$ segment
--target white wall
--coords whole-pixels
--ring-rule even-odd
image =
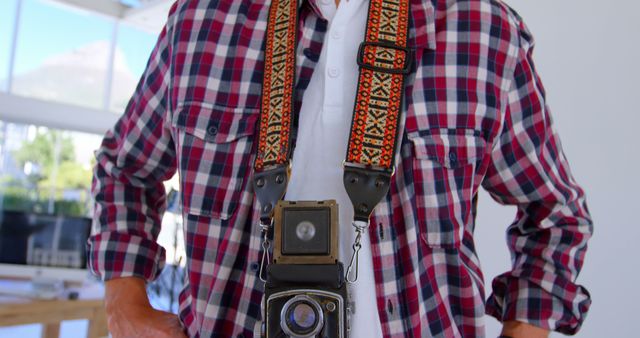
[[[587,202],[595,223],[595,233],[589,245],[583,270],[577,281],[591,292],[593,305],[578,337],[637,337],[638,316],[640,312],[640,244],[640,223],[638,219],[640,208],[640,149],[639,135],[640,123],[640,3],[634,0],[594,1],[589,0],[504,0],[522,16],[536,39],[534,60],[547,92],[547,99],[575,178],[584,188],[587,194]],[[493,277],[507,270],[510,264],[503,231],[515,217],[515,209],[498,205],[483,191],[480,197],[476,235],[479,253],[488,288]],[[496,337],[500,328],[498,322],[487,316],[487,337]]]

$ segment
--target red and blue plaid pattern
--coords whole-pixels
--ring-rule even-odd
[[[581,267],[592,227],[583,192],[572,177],[546,104],[544,88],[531,60],[535,41],[518,14],[498,0],[410,0],[409,47],[415,49],[415,70],[407,77],[401,127],[402,137],[390,191],[371,217],[370,233],[379,316],[385,337],[483,337],[485,312],[502,320],[519,320],[568,334],[578,331],[591,302],[588,292],[575,282]],[[123,116],[107,134],[98,152],[93,189],[96,201],[95,230],[89,241],[90,267],[105,280],[129,275],[153,280],[163,265],[164,250],[155,243],[166,199],[162,182],[178,171],[182,194],[188,274],[180,299],[180,316],[191,337],[251,337],[260,313],[263,286],[258,277],[260,246],[257,204],[249,181],[256,146],[263,65],[263,46],[269,2],[241,0],[192,1],[180,0],[174,5],[138,87]],[[507,229],[508,244],[512,253],[513,269],[493,279],[493,292],[487,299],[473,238],[478,187],[486,189],[497,202],[518,206],[516,219]],[[298,30],[295,114],[299,112],[301,100],[319,56],[327,25],[313,0],[301,1]]]

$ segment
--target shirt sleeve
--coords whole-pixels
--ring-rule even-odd
[[[92,185],[92,194],[95,200],[94,222],[92,234],[88,241],[89,270],[103,280],[121,277],[137,276],[149,281],[158,276],[164,264],[165,251],[156,241],[161,225],[161,221],[166,205],[165,191],[163,182],[173,176],[176,171],[174,143],[170,134],[168,114],[169,110],[168,95],[170,48],[167,25],[162,31],[148,61],[147,66],[125,111],[113,128],[108,131],[95,155],[96,161]]]
[[[518,17],[519,45],[515,66],[509,90],[503,128],[492,151],[488,171],[482,185],[497,202],[517,206],[517,216],[507,230],[507,241],[512,260],[512,270],[496,277],[492,284],[493,292],[487,301],[486,312],[501,321],[516,320],[567,334],[575,334],[579,329],[592,302],[588,290],[575,283],[583,263],[588,241],[593,231],[592,221],[587,208],[584,192],[574,179],[561,146],[560,140],[553,126],[542,83],[535,69],[532,57],[534,40],[525,24]]]

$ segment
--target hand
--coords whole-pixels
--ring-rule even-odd
[[[174,314],[153,309],[149,303],[146,292],[144,280],[136,277],[126,277],[110,280],[105,283],[105,306],[107,314],[107,322],[108,328],[113,338],[187,338],[178,317]]]
[[[529,324],[517,321],[507,321],[503,323],[503,328],[501,334],[507,336],[515,338],[547,338],[549,335],[549,331],[545,329]]]
[[[182,327],[177,315],[144,306],[136,307],[131,306],[108,315],[108,327],[113,338],[187,338],[183,331]]]

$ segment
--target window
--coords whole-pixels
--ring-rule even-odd
[[[9,61],[12,48],[15,21],[15,17],[17,2],[14,0],[7,0],[3,1],[0,1],[0,46],[4,46],[0,50],[0,91],[8,91]]]
[[[14,94],[96,108],[104,108],[104,92],[107,76],[108,62],[114,24],[110,19],[49,1],[37,0],[23,0],[16,52],[12,90]]]
[[[91,204],[90,190],[93,164],[93,151],[99,147],[101,136],[76,132],[64,131],[30,125],[0,122],[0,209],[29,211],[77,216],[86,216],[90,214]]]
[[[119,27],[116,49],[114,59],[110,109],[118,114],[122,113],[133,93],[141,75],[146,67],[147,61],[156,42],[156,34],[152,34],[123,23]]]
[[[0,210],[24,211],[48,214],[60,214],[70,216],[91,216],[93,201],[90,192],[95,151],[103,138],[97,135],[66,131],[31,125],[9,123],[0,121]],[[175,189],[178,184],[176,175],[166,183],[167,191],[173,191],[169,197],[168,211],[164,215],[158,241],[166,250],[167,266],[158,280],[148,285],[148,293],[152,304],[157,308],[177,313],[178,308],[177,301],[184,277],[186,257],[179,203]]]
[[[93,199],[90,192],[93,170],[95,164],[94,151],[99,148],[102,139],[99,135],[60,130],[39,126],[4,122],[0,120],[0,209],[75,216],[92,216]],[[178,186],[177,175],[165,183],[166,191],[170,192],[168,209],[163,218],[162,230],[157,240],[167,251],[167,261],[171,264],[184,264],[184,243],[182,238],[180,209],[177,190]]]
[[[120,0],[120,3],[133,7],[139,7],[140,5],[140,0]]]

